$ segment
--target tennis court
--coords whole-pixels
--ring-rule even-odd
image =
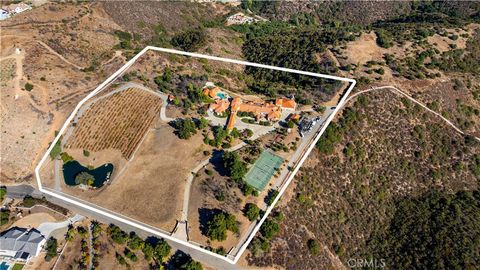
[[[279,157],[268,151],[263,151],[260,156],[248,172],[245,177],[247,183],[259,191],[263,190],[270,180],[271,178],[280,167],[283,162],[283,158]]]

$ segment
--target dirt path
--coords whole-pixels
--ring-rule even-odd
[[[432,113],[438,117],[440,118],[462,135],[469,135],[473,137],[478,141],[480,142],[480,138],[473,135],[467,133],[463,131],[452,123],[452,122],[444,117],[439,113],[432,110],[422,103],[418,101],[403,91],[393,86],[383,86],[379,87],[374,87],[369,89],[363,90],[352,95],[346,100],[343,106],[344,106],[351,100],[359,95],[373,91],[380,90],[389,90],[397,94],[399,94],[407,98],[413,102],[417,104],[426,110]]]
[[[67,64],[72,66],[79,70],[86,68],[78,65],[70,61],[63,56],[57,52],[47,44],[40,40],[34,39],[31,40],[31,42],[36,42],[42,46],[52,54],[56,56],[62,61]],[[118,57],[122,57],[125,61],[125,57],[123,55],[122,51],[117,50],[113,56],[109,59],[101,63],[100,66],[101,67],[108,64]],[[29,39],[31,37],[19,35],[3,35],[2,38],[12,37],[17,38],[25,39]]]
[[[20,95],[24,95],[20,85],[20,81],[22,80],[23,76],[23,65],[24,55],[25,55],[23,50],[17,49],[15,53],[5,57],[1,58],[0,57],[0,61],[6,60],[9,59],[15,59],[16,70],[15,73],[15,78],[13,79],[14,83],[14,85],[15,95],[17,99]]]

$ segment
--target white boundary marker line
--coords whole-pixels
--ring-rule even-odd
[[[140,229],[152,234],[197,250],[225,261],[232,264],[236,264],[245,250],[264,222],[302,165],[334,117],[342,107],[356,83],[354,79],[340,77],[285,68],[231,59],[218,57],[163,48],[147,46],[118,70],[102,83],[83,99],[81,100],[66,120],[64,124],[35,169],[35,173],[38,187],[41,192],[96,213]],[[224,62],[269,69],[328,79],[338,80],[351,83],[349,87],[337,105],[335,109],[326,121],[312,143],[304,154],[287,180],[280,190],[273,203],[270,205],[245,242],[239,250],[233,260],[229,258],[207,250],[203,248],[158,231],[128,219],[123,218],[88,205],[43,188],[40,176],[40,170],[55,145],[59,140],[82,105],[88,100],[99,92],[105,87],[116,79],[126,70],[135,63],[134,62],[149,50],[163,52]]]

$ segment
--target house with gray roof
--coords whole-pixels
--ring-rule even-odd
[[[27,261],[31,258],[38,256],[43,247],[46,242],[46,238],[36,229],[31,229],[29,230],[25,228],[14,227],[0,234],[0,257],[6,257],[11,258],[16,260]]]

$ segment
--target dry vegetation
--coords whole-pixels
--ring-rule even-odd
[[[115,93],[107,98],[96,101],[83,112],[78,122],[74,124],[72,137],[68,139],[66,148],[75,148],[95,152],[107,149],[119,149],[126,159],[130,159],[133,153],[156,117],[157,117],[162,103],[161,98],[154,95],[146,91],[132,88]]]
[[[273,240],[271,253],[257,258],[250,257],[249,261],[257,265],[269,265],[273,264],[285,266],[289,269],[310,268],[316,265],[330,265],[331,259],[326,251],[322,251],[317,255],[310,254],[306,242],[312,238],[328,246],[329,250],[334,251],[344,263],[350,258],[363,258],[368,255],[368,240],[391,221],[394,210],[396,198],[407,196],[419,196],[431,189],[435,189],[447,192],[478,189],[478,181],[472,170],[475,165],[473,158],[474,154],[479,152],[480,147],[477,143],[469,141],[426,111],[390,92],[368,94],[356,101],[349,114],[354,114],[342,140],[336,147],[334,155],[326,155],[315,151],[307,164],[296,178],[295,198],[278,209],[287,217],[283,222],[280,235]]]
[[[3,181],[31,181],[34,167],[54,136],[54,131],[58,130],[75,105],[104,78],[123,63],[122,57],[116,57],[107,63],[111,50],[117,40],[110,32],[118,28],[96,4],[64,4],[51,2],[4,21],[0,22],[2,43],[0,47],[0,54],[2,58],[11,56],[15,57],[15,48],[21,48],[23,62],[20,68],[17,64],[14,76],[19,76],[19,87],[15,85],[13,76],[7,76],[10,80],[2,81],[1,101],[2,139],[1,175]],[[91,65],[93,60],[96,64],[97,72],[85,72],[79,69]],[[23,89],[27,82],[34,86],[30,93]],[[8,68],[4,64],[2,60],[2,67]],[[2,75],[9,75],[2,71]]]

